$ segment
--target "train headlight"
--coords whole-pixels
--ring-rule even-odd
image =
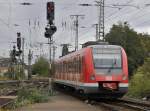
[[[122,79],[125,80],[127,80],[128,79],[126,75],[123,75]]]
[[[90,78],[90,80],[95,80],[95,75],[91,75]]]

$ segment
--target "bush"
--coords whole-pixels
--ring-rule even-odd
[[[141,38],[145,38],[145,36],[140,34],[139,34],[131,28],[130,27],[126,22],[123,24],[121,23],[117,25],[113,25],[109,33],[107,33],[105,39],[106,37],[106,41],[107,41],[111,44],[115,45],[119,45],[123,47],[124,48],[126,52],[128,57],[129,70],[129,74],[130,78],[132,76],[134,71],[140,66],[144,63],[144,59],[146,56],[146,49],[148,45],[148,44],[144,46],[142,45],[146,43],[145,41],[149,41],[148,40],[144,40]],[[150,41],[150,38],[149,40]]]
[[[26,88],[22,88],[18,93],[18,98],[15,103],[13,107],[14,108],[23,106],[28,104],[39,103],[47,102],[49,100],[49,96],[48,91],[45,91],[35,88],[30,89]]]
[[[49,74],[49,65],[48,60],[42,57],[41,57],[34,63],[36,64],[33,64],[32,70],[32,74],[44,77],[47,77]]]
[[[150,63],[150,58],[148,58],[147,60],[146,58],[144,65],[138,68],[138,69],[135,73],[130,82],[128,95],[134,97],[142,98],[143,97],[148,96],[146,95],[150,94],[150,67],[149,69]]]

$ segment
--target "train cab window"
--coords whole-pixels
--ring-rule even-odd
[[[111,48],[107,49],[109,48],[93,48],[93,56],[94,66],[96,70],[96,72],[101,73],[99,72],[104,73],[119,73],[123,70],[121,70],[122,68],[121,49],[119,48],[115,49]]]
[[[112,67],[117,68],[121,68],[121,56],[118,54],[113,54],[109,55],[107,54],[104,54],[100,55],[95,55],[94,58],[94,63],[96,64],[94,64],[96,68],[108,68]]]

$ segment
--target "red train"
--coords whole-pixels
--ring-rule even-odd
[[[86,94],[98,97],[111,97],[116,98],[121,97],[128,92],[128,70],[127,57],[125,52],[123,48],[119,46],[115,45],[109,45],[93,44],[95,45],[90,45],[78,51],[69,54],[60,58],[55,62],[56,72],[54,78],[54,83],[58,85],[63,85],[64,87],[68,87],[73,89],[78,92],[84,94]]]

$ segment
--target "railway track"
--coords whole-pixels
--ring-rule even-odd
[[[115,100],[104,100],[92,102],[95,104],[92,104],[97,106],[99,105],[109,110],[110,111],[150,111],[150,103],[146,102],[141,102],[132,100],[122,99],[119,99]]]
[[[127,99],[129,100],[125,99],[118,99],[117,102],[122,105],[125,106],[129,107],[130,108],[142,111],[150,111],[150,103],[146,102],[137,101],[131,100]]]
[[[48,82],[48,79],[35,79],[33,80],[21,80],[23,81],[19,80],[8,80],[0,81],[0,85],[8,85],[6,84],[16,85],[22,83],[22,82],[27,83],[38,83],[42,82],[40,83],[44,82]]]
[[[150,103],[146,102],[136,101],[138,100],[124,99],[118,99],[116,100],[105,100],[97,101],[89,100],[91,101],[87,103],[93,105],[95,105],[96,107],[100,107],[102,108],[103,106],[104,110],[115,111],[150,111]],[[0,84],[19,84],[23,82],[23,83],[27,83],[30,84],[29,87],[34,85],[35,84],[40,87],[41,86],[43,85],[43,87],[46,85],[48,85],[48,79],[43,79],[45,80],[35,80],[27,81],[29,80],[25,81],[0,81]],[[4,107],[14,101],[14,98],[10,97],[10,95],[13,95],[14,96],[17,90],[15,90],[7,94],[9,96],[7,97],[0,98],[0,108]],[[67,90],[67,94],[74,96],[76,96],[72,93],[68,93],[68,92]],[[82,99],[80,98],[80,100],[84,100]],[[61,91],[62,93],[62,90]]]
[[[9,105],[13,103],[17,97],[18,96],[1,96],[0,99],[0,109],[4,108]]]
[[[37,79],[39,80],[35,79],[37,80],[26,80],[20,81],[16,80],[0,81],[0,85],[3,87],[4,87],[4,89],[3,88],[2,87],[0,91],[2,92],[0,95],[0,109],[4,108],[14,102],[17,97],[17,92],[23,87],[29,87],[27,88],[34,87],[46,87],[48,84],[48,79]],[[7,90],[5,87],[9,88]],[[5,90],[6,91],[1,91],[3,90]]]
[[[150,103],[148,102],[142,102],[138,100],[134,100],[127,98],[129,99],[115,99],[117,100],[108,99],[92,100],[93,99],[87,100],[83,99],[82,97],[75,94],[65,89],[65,90],[61,88],[57,88],[56,90],[64,94],[65,94],[69,95],[68,94],[81,100],[81,101],[85,101],[88,104],[90,104],[96,107],[98,107],[104,109],[104,111],[150,111]]]

